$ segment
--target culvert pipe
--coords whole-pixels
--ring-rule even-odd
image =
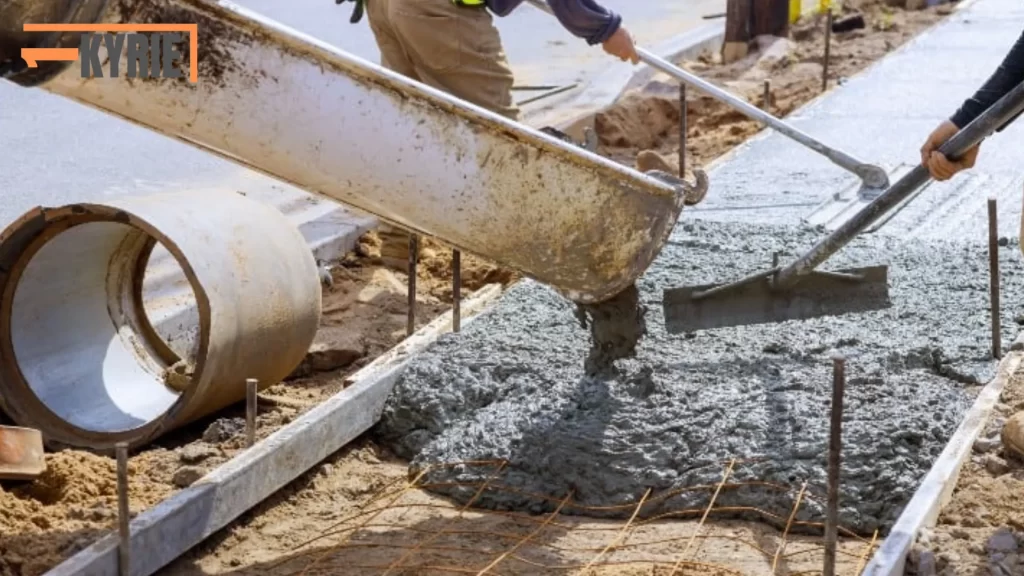
[[[125,48],[112,56],[95,35],[88,53],[75,62],[49,62],[42,59],[31,69],[16,48],[31,40],[31,48],[75,47],[73,35],[0,34],[0,76],[25,87],[36,87],[136,123],[317,194],[348,204],[409,230],[443,240],[454,247],[517,270],[584,304],[608,300],[635,282],[662,249],[682,210],[687,187],[667,174],[646,175],[389,71],[224,0],[110,0],[99,10],[95,0],[66,0],[47,10],[29,10],[50,0],[19,0],[6,16],[13,31],[22,23],[112,24],[129,27],[181,24],[197,26],[195,51],[186,32],[174,51],[149,59]],[[166,54],[181,77],[129,77],[139,60],[162,63]],[[707,186],[702,172],[697,187]]]
[[[136,446],[245,398],[247,378],[258,378],[262,388],[279,382],[299,365],[313,340],[320,320],[321,289],[315,261],[301,233],[278,210],[237,193],[204,191],[161,194],[30,210],[0,234],[0,405],[19,425],[40,429],[50,444],[108,450],[121,440]],[[144,301],[142,287],[148,261],[157,245],[167,250],[188,280],[198,311],[198,325],[190,352],[181,357],[158,335],[148,316],[178,302]]]

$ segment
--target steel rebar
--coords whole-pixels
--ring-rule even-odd
[[[128,442],[120,442],[115,445],[117,477],[117,499],[119,540],[118,551],[118,572],[120,576],[127,576],[130,572],[130,517],[128,471]]]
[[[825,531],[823,576],[835,576],[835,569],[838,533],[839,487],[840,477],[841,431],[843,407],[843,399],[845,384],[845,358],[837,354],[833,359],[833,377],[827,475],[827,501]]]
[[[453,283],[453,304],[452,327],[454,332],[460,332],[461,326],[461,251],[454,249],[452,255]]]
[[[1002,357],[1000,305],[1000,285],[998,241],[997,200],[993,198],[988,198],[988,225],[990,288],[991,322],[992,354],[994,358],[998,359]]]
[[[409,238],[408,251],[408,306],[407,329],[407,336],[411,336],[415,331],[416,297],[416,284],[419,237],[413,233]]]
[[[249,377],[246,381],[246,388],[247,392],[246,399],[246,446],[250,447],[255,444],[256,432],[256,427],[258,380]]]

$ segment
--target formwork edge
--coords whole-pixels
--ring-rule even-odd
[[[949,442],[929,471],[878,550],[863,572],[861,576],[903,576],[908,554],[920,531],[934,526],[941,511],[948,503],[957,484],[962,466],[971,453],[975,441],[986,424],[1007,382],[1020,366],[1022,359],[1021,352],[1014,351],[1005,356],[999,363],[996,376],[983,387]]]
[[[131,523],[131,576],[149,576],[162,568],[371,428],[380,418],[385,401],[406,364],[440,337],[451,331],[452,313],[448,310],[394,348],[348,378],[346,388],[209,473],[191,486],[178,492],[137,516]],[[47,572],[46,576],[118,576],[118,536],[113,532]],[[500,284],[490,284],[462,301],[462,327],[466,326],[503,293]]]

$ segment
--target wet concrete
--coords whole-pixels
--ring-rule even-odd
[[[889,263],[894,307],[883,311],[775,325],[742,327],[675,336],[666,334],[659,299],[663,287],[728,280],[769,263],[774,250],[791,257],[820,237],[817,231],[709,222],[681,225],[667,249],[637,285],[647,330],[633,357],[620,358],[604,371],[590,370],[591,334],[577,322],[574,307],[543,285],[528,283],[514,287],[496,308],[456,335],[448,335],[409,366],[388,404],[378,434],[417,468],[430,464],[501,458],[511,462],[502,482],[521,490],[561,499],[571,488],[581,505],[604,506],[636,502],[649,487],[656,493],[699,484],[716,484],[730,458],[765,459],[738,467],[737,480],[762,480],[797,487],[806,479],[812,493],[823,494],[831,376],[830,352],[839,351],[848,357],[843,474],[842,524],[862,532],[885,526],[894,520],[958,424],[971,399],[964,385],[990,379],[996,363],[989,359],[987,248],[983,244],[933,242],[904,245],[892,237],[879,236],[856,241],[831,266]],[[1005,340],[1013,337],[1024,296],[1024,281],[1017,245],[1002,248]],[[786,518],[794,495],[753,487],[720,494],[721,506],[752,506]],[[549,510],[555,503],[498,491],[487,491],[476,504],[501,509]],[[707,492],[690,492],[644,508],[643,516],[706,505]],[[467,467],[430,474],[431,481],[481,481],[494,470]],[[797,518],[822,520],[820,502],[807,502]],[[475,488],[453,492],[460,499],[473,495]]]
[[[710,173],[711,189],[703,205],[686,212],[664,253],[637,285],[645,333],[636,346],[605,332],[609,319],[592,313],[587,318],[605,322],[580,325],[575,307],[535,282],[518,285],[490,312],[457,335],[449,335],[411,364],[389,401],[377,433],[417,469],[429,464],[497,458],[510,460],[502,484],[560,499],[572,490],[576,501],[593,506],[635,503],[649,488],[658,493],[693,485],[718,483],[730,458],[757,459],[739,466],[735,479],[775,482],[797,489],[806,480],[812,494],[823,495],[832,351],[848,356],[840,523],[864,533],[893,523],[963,416],[977,383],[990,379],[997,364],[989,357],[989,327],[985,196],[999,197],[1004,341],[1009,343],[1021,327],[1014,323],[1024,305],[1018,238],[1024,122],[1018,122],[984,146],[975,171],[927,189],[876,233],[862,236],[823,268],[889,263],[893,308],[862,314],[671,336],[665,330],[659,298],[664,288],[731,280],[770,265],[772,252],[781,250],[783,262],[811,246],[823,232],[800,227],[816,206],[856,180],[817,155],[772,132],[746,143]],[[868,161],[889,167],[916,162],[921,141],[994,69],[1020,31],[1024,10],[1009,0],[977,0],[971,7],[794,116],[795,125]],[[752,506],[786,518],[795,494],[748,486],[719,495],[720,506]],[[477,505],[547,512],[557,504],[493,489],[482,493]],[[642,516],[705,506],[708,492],[685,492],[643,508]],[[429,476],[434,480],[481,481],[494,469],[462,466]],[[821,499],[804,502],[797,520],[822,519]],[[466,500],[476,489],[436,488]],[[617,350],[613,362],[594,362]],[[635,328],[636,315],[619,317]],[[628,506],[606,514],[630,515]]]

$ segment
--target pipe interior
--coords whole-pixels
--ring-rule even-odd
[[[113,433],[134,430],[162,416],[179,399],[179,393],[164,384],[163,372],[168,363],[157,357],[136,326],[131,310],[162,310],[158,300],[162,292],[150,290],[148,305],[139,306],[132,290],[143,257],[151,237],[133,226],[111,222],[92,222],[72,227],[49,240],[30,259],[18,283],[12,303],[11,340],[21,374],[36,397],[55,414],[72,425],[87,431]],[[159,266],[160,258],[150,258],[150,264]],[[185,291],[193,294],[186,280]]]

